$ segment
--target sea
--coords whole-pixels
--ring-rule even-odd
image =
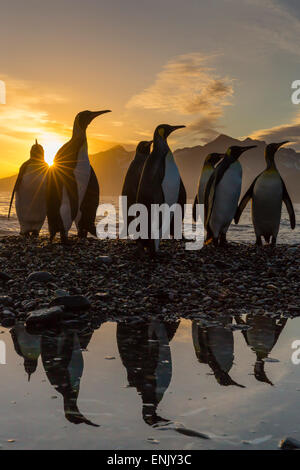
[[[255,236],[251,218],[250,204],[249,203],[242,216],[238,225],[232,224],[228,232],[228,241],[247,244],[255,242]],[[15,235],[19,234],[19,226],[15,210],[14,203],[10,219],[7,218],[8,211],[11,194],[7,192],[0,192],[0,236]],[[300,243],[300,204],[296,204],[294,207],[296,215],[296,228],[291,231],[288,214],[284,205],[282,211],[282,217],[280,229],[277,241],[278,244],[289,244],[294,245]],[[119,210],[119,198],[106,196],[101,198],[100,204],[105,204],[107,209],[106,220],[112,223],[114,219],[114,213],[118,218]],[[187,217],[187,220],[184,234],[185,238],[192,238],[195,227],[191,219]],[[48,229],[46,221],[41,231],[41,235],[48,235]],[[76,228],[74,225],[69,233],[76,234]],[[192,205],[194,201],[191,199],[186,202]],[[97,217],[96,223],[100,222],[101,217]]]

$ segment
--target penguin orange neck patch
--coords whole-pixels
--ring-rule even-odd
[[[164,138],[165,134],[165,132],[164,128],[160,127],[162,128],[159,128],[158,132],[160,136]]]

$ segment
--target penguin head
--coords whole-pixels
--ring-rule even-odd
[[[38,144],[37,139],[35,143],[31,148],[30,154],[30,158],[32,159],[37,160],[44,160],[44,150],[42,146]]]
[[[227,149],[226,154],[226,155],[230,157],[234,160],[237,160],[242,154],[244,152],[253,148],[257,147],[257,145],[251,145],[249,146],[232,146]]]
[[[282,141],[284,142],[276,143],[271,143],[266,146],[265,151],[265,158],[268,164],[274,162],[275,153],[276,153],[281,146],[287,143],[289,143],[289,141]]]
[[[74,129],[78,129],[82,131],[85,131],[90,123],[92,122],[92,120],[96,118],[96,117],[106,113],[111,112],[110,110],[106,110],[91,112],[93,111],[86,110],[86,111],[79,112],[75,118],[74,125]]]
[[[25,358],[24,361],[24,367],[25,371],[28,375],[28,381],[30,381],[30,379],[31,375],[35,372],[38,364],[38,360],[36,359]]]
[[[254,366],[254,375],[257,381],[263,382],[273,386],[273,383],[270,381],[265,372],[264,367],[265,364],[264,361],[257,357],[257,359]]]
[[[213,166],[214,167],[224,156],[224,154],[222,153],[216,153],[216,152],[208,155],[205,159],[205,164],[208,164]]]
[[[136,153],[142,154],[145,155],[149,155],[150,153],[150,148],[153,141],[152,140],[150,141],[143,141],[139,142],[139,143],[136,149]]]
[[[156,141],[158,139],[162,139],[166,141],[169,135],[176,130],[181,128],[185,128],[186,127],[185,125],[173,126],[166,124],[162,124],[156,127],[154,134],[154,141]]]

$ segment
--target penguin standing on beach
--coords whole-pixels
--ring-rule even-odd
[[[205,198],[205,228],[207,232],[207,236],[206,243],[214,242],[215,246],[219,244],[224,246],[226,243],[226,234],[235,214],[237,208],[241,190],[242,176],[242,167],[238,160],[242,153],[257,146],[253,145],[251,146],[233,146],[229,147],[222,162],[216,167],[206,186],[204,200]]]
[[[16,194],[16,211],[20,226],[20,234],[27,237],[31,234],[34,237],[38,236],[46,218],[47,209],[46,208],[46,187],[48,166],[44,159],[44,148],[36,142],[32,147],[30,153],[30,158],[21,165],[19,172],[13,191],[10,203],[8,218],[9,218],[14,197]]]
[[[141,141],[138,145],[136,149],[136,153],[134,158],[130,164],[125,178],[122,191],[122,196],[127,196],[127,208],[129,209],[132,205],[136,203],[138,187],[143,168],[146,161],[150,153],[152,141]],[[133,218],[134,217],[127,216],[127,222],[128,226]]]
[[[157,126],[154,133],[153,144],[153,149],[146,161],[140,180],[137,197],[137,203],[145,205],[148,212],[148,239],[138,239],[138,245],[141,252],[147,247],[152,257],[159,249],[160,240],[168,231],[172,235],[174,232],[174,215],[167,221],[167,217],[163,217],[159,220],[155,220],[151,213],[151,206],[155,204],[159,205],[166,204],[170,207],[174,204],[180,205],[182,210],[182,218],[184,213],[184,206],[186,202],[186,192],[173,156],[167,141],[168,136],[177,129],[183,128],[186,126],[173,126],[164,124]]]
[[[266,146],[265,153],[265,157],[267,165],[266,169],[261,173],[257,177],[253,182],[248,190],[245,194],[240,203],[235,216],[235,223],[237,224],[243,211],[251,198],[252,200],[252,217],[256,238],[256,245],[262,246],[262,236],[268,244],[271,238],[271,245],[276,245],[277,236],[279,231],[281,217],[282,201],[285,203],[289,216],[291,229],[295,229],[295,215],[292,203],[283,180],[276,167],[274,159],[276,151],[283,145],[289,142],[285,141],[278,143],[272,143]]]
[[[204,197],[206,185],[216,166],[219,162],[224,156],[224,154],[218,153],[211,153],[205,158],[201,174],[198,185],[197,193],[195,197],[193,208],[193,217],[196,222],[196,208],[197,204],[204,204]]]
[[[97,208],[99,203],[99,185],[94,171],[90,164],[88,153],[86,130],[89,124],[98,116],[111,111],[108,110],[94,112],[88,111],[80,112],[76,117],[74,122],[72,138],[57,153],[55,157],[53,166],[50,168],[47,191],[47,212],[50,237],[51,242],[58,231],[64,244],[68,239],[68,233],[74,220],[78,230],[79,238],[85,238],[88,232],[96,236],[95,220]]]

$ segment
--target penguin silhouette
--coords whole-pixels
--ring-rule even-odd
[[[201,321],[193,321],[192,326],[192,337],[196,356],[199,362],[206,364],[210,367],[218,383],[222,386],[228,386],[233,385],[241,388],[245,388],[244,386],[239,384],[233,380],[229,374],[233,364],[234,358],[234,341],[233,332],[225,327],[228,323],[232,323],[232,317],[225,316],[222,321],[222,325],[208,327],[201,324]]]
[[[136,149],[136,153],[134,158],[130,164],[126,174],[124,182],[122,192],[122,196],[127,196],[127,205],[128,211],[132,205],[136,203],[138,187],[143,168],[146,161],[150,153],[152,141],[140,141]],[[130,223],[134,217],[127,215],[127,226],[129,227]]]
[[[131,325],[123,323],[118,323],[117,328],[117,342],[120,356],[123,364],[127,371],[128,383],[130,387],[135,387],[142,400],[142,413],[143,419],[149,426],[169,422],[169,420],[163,418],[157,414],[157,408],[163,397],[171,381],[172,373],[172,361],[170,348],[169,344],[174,336],[178,327],[179,323],[173,322],[168,323],[155,320],[148,322],[142,322]]]
[[[8,219],[10,216],[14,196],[16,196],[16,211],[20,227],[20,234],[26,237],[30,235],[37,237],[45,221],[47,212],[46,205],[46,194],[48,165],[44,160],[44,148],[36,142],[32,147],[30,153],[30,157],[20,168],[16,182],[13,190],[8,213]]]
[[[287,322],[287,318],[282,317],[276,320],[275,318],[260,315],[248,314],[245,321],[240,317],[235,317],[237,324],[244,324],[252,327],[247,330],[242,330],[242,333],[248,346],[252,349],[256,356],[256,361],[254,367],[254,376],[258,381],[273,385],[265,373],[265,360],[269,355],[278,341],[279,337]]]
[[[231,223],[235,215],[241,190],[242,176],[242,167],[238,160],[242,153],[257,146],[253,145],[251,146],[230,146],[227,150],[224,158],[214,170],[206,185],[204,198],[205,206],[205,227],[207,234],[206,243],[213,241],[214,245],[226,245],[226,234]]]
[[[139,253],[143,254],[144,248],[148,248],[149,252],[152,257],[158,252],[161,238],[168,234],[174,236],[174,214],[169,217],[156,218],[152,213],[153,207],[166,204],[169,208],[175,204],[181,206],[181,221],[184,214],[184,208],[186,201],[186,192],[175,161],[167,141],[168,136],[176,130],[186,126],[172,126],[165,124],[161,124],[155,129],[153,140],[153,149],[146,161],[140,180],[137,197],[137,203],[142,204],[147,208],[148,220],[148,235],[146,239],[141,237],[138,241]]]
[[[76,222],[79,238],[85,238],[89,232],[96,237],[95,219],[97,209],[99,202],[99,185],[94,171],[90,164],[88,153],[86,130],[89,124],[99,115],[110,112],[109,110],[95,112],[87,111],[80,112],[75,118],[72,138],[57,153],[55,157],[53,166],[50,168],[47,189],[47,214],[51,242],[59,231],[63,243],[68,243],[68,233],[74,220]]]
[[[28,381],[30,381],[31,376],[36,370],[38,363],[38,359],[40,355],[41,351],[41,336],[28,333],[23,323],[17,323],[10,331],[16,353],[20,356],[24,358],[24,369],[28,376]]]
[[[294,229],[296,225],[294,208],[284,182],[275,164],[275,154],[278,149],[289,141],[285,141],[278,143],[272,143],[266,146],[265,153],[265,157],[267,166],[265,170],[257,176],[243,197],[235,214],[235,223],[237,224],[243,211],[251,198],[252,200],[252,219],[256,236],[256,243],[258,246],[262,245],[262,236],[268,244],[272,238],[272,246],[276,245],[277,236],[279,231],[281,216],[282,200],[285,204],[289,215],[291,228]]]
[[[82,376],[84,364],[83,360],[82,349],[86,349],[93,334],[93,330],[82,334],[76,331],[64,330],[58,333],[49,330],[42,333],[41,348],[41,355],[42,361],[48,380],[63,397],[65,417],[69,421],[74,424],[79,424],[83,423],[91,426],[98,427],[98,425],[89,420],[82,414],[78,408],[77,402],[80,386],[80,381]]]
[[[203,167],[201,173],[198,185],[197,193],[195,197],[193,208],[193,217],[196,222],[196,208],[197,204],[204,204],[204,197],[206,185],[216,166],[225,155],[221,153],[212,153],[207,155],[204,161]]]

